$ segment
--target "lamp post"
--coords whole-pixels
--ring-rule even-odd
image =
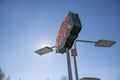
[[[100,40],[96,42],[97,41],[93,41],[83,40],[75,40],[74,45],[74,49],[71,49],[71,53],[73,57],[74,61],[74,66],[75,72],[76,80],[78,80],[78,75],[77,64],[76,60],[77,52],[76,44],[77,42],[81,42],[94,43],[96,47],[111,47],[114,43],[115,45],[116,41],[106,40]]]
[[[66,52],[67,62],[68,72],[69,80],[72,80],[72,75],[71,62],[69,52],[69,48],[66,48]]]
[[[116,41],[106,40],[93,41],[83,40],[75,40],[74,43],[74,47],[75,48],[71,49],[71,53],[73,57],[74,61],[74,66],[75,72],[76,80],[78,80],[78,75],[77,64],[76,60],[77,52],[76,43],[79,42],[93,43],[95,44],[95,47],[110,47],[116,43]],[[44,47],[34,52],[40,55],[43,55],[51,52],[55,50],[52,49],[57,47],[55,46],[50,47],[46,46],[47,47]],[[72,80],[72,77],[71,64],[69,52],[69,50],[67,47],[66,49],[67,63],[68,67],[68,71],[69,79]]]
[[[68,72],[69,80],[72,80],[72,75],[71,64],[69,52],[69,48],[66,47],[66,54],[67,62]],[[56,46],[49,47],[48,46],[44,47],[34,52],[40,55],[43,55],[49,53],[53,51],[53,48],[56,48]]]

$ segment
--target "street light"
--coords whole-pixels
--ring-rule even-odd
[[[84,42],[91,43],[95,43],[95,46],[100,47],[110,47],[116,43],[116,41],[109,40],[105,40],[101,39],[101,40],[96,41],[98,42],[94,41],[82,40],[77,40],[74,42],[74,46],[76,46],[76,42]]]
[[[111,41],[111,40],[99,40],[96,42],[96,41],[88,41],[88,40],[75,40],[75,42],[74,42],[74,49],[71,49],[71,54],[72,54],[74,61],[75,75],[76,75],[76,80],[78,80],[78,70],[77,70],[77,62],[76,62],[76,56],[77,56],[77,48],[76,48],[76,44],[77,42],[87,42],[87,43],[94,43],[96,47],[110,47],[116,43],[116,41]],[[47,46],[40,49],[39,50],[35,51],[35,53],[39,54],[39,55],[43,55],[49,53],[53,51],[53,48],[56,48],[56,46],[49,47]],[[70,61],[69,60],[71,59],[69,58],[69,50],[67,50],[67,48],[66,48],[66,51],[67,51],[67,59],[69,59],[69,60],[67,60],[68,66],[71,68]],[[67,71],[69,71],[69,73],[71,73],[71,69]],[[70,75],[71,75],[71,74]],[[70,76],[71,77],[71,76]]]
[[[94,43],[96,47],[110,47],[116,43],[116,41],[106,40],[100,40],[96,42],[97,41],[93,41],[83,40],[75,40],[74,45],[74,49],[71,49],[71,53],[73,57],[74,61],[74,65],[75,71],[76,80],[78,80],[78,75],[77,64],[76,59],[77,53],[76,46],[76,42],[81,42]]]
[[[110,47],[116,43],[116,41],[106,40],[100,40],[96,42],[95,46],[100,47]]]
[[[74,61],[74,66],[75,70],[76,80],[78,80],[78,75],[77,64],[76,60],[77,52],[76,44],[77,42],[81,42],[94,43],[96,47],[110,47],[116,43],[116,41],[106,40],[98,40],[97,42],[95,41],[81,40],[75,40],[74,45],[74,49],[71,49],[71,53],[73,57]],[[34,52],[40,55],[43,55],[49,53],[53,51],[53,48],[56,48],[56,46],[49,47],[48,46],[44,47]],[[71,67],[69,53],[69,51],[66,47],[67,55],[67,61],[69,68],[68,72],[69,70],[69,73],[73,73],[71,71]],[[71,79],[72,78],[72,74],[70,74]]]
[[[51,47],[45,46],[47,47],[44,47],[34,52],[40,55],[44,55],[44,54],[52,52],[54,50],[51,48],[55,48],[56,46]]]
[[[49,53],[53,51],[53,48],[56,48],[56,46],[51,47],[45,46],[47,47],[44,47],[34,52],[40,55],[43,55]],[[67,60],[68,69],[69,79],[72,80],[72,75],[71,64],[69,52],[69,48],[66,48],[66,52]]]
[[[45,46],[47,47],[44,47],[34,52],[40,55],[43,55],[49,53],[53,51],[53,48],[56,48],[56,46],[51,47]],[[67,59],[68,71],[69,79],[72,80],[72,75],[71,64],[69,52],[69,48],[66,47],[66,55]]]

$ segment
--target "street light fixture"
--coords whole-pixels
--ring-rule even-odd
[[[76,80],[78,80],[78,75],[77,64],[76,59],[77,53],[76,46],[76,42],[81,42],[94,43],[96,47],[110,47],[116,43],[116,41],[106,40],[100,40],[96,42],[97,41],[93,41],[83,40],[75,40],[74,45],[74,49],[71,49],[71,55],[72,55],[74,60],[74,64],[75,72]]]
[[[49,53],[53,51],[53,48],[56,48],[56,46],[51,47],[45,46],[47,47],[44,47],[34,52],[40,55],[43,55]],[[72,75],[71,64],[69,52],[69,48],[66,48],[66,52],[67,60],[68,69],[69,79],[72,80]]]
[[[44,47],[34,52],[40,55],[44,55],[44,54],[52,52],[54,50],[51,48],[55,48],[56,46],[51,47],[45,46],[47,47]]]
[[[116,41],[106,40],[100,40],[96,42],[95,46],[100,47],[110,47],[116,43]]]

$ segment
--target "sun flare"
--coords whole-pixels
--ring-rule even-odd
[[[50,47],[54,45],[50,44],[52,43],[48,41],[44,41],[40,43],[39,42],[38,49],[48,46]]]

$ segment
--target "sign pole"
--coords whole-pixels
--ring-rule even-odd
[[[73,56],[74,60],[74,64],[75,70],[76,80],[78,80],[78,73],[76,60],[76,56],[74,54]]]
[[[74,50],[75,50],[73,54],[74,62],[74,66],[75,70],[76,80],[78,80],[78,72],[76,59],[77,53],[76,42],[75,40],[74,46]]]
[[[77,66],[76,55],[77,57],[76,45],[75,46],[76,42],[74,45],[74,49],[71,49],[71,53],[73,57],[74,61],[74,66],[75,72],[76,80],[78,80],[78,73]]]
[[[69,48],[66,48],[66,52],[67,60],[68,72],[69,80],[72,80],[72,75],[71,64],[69,52]]]

